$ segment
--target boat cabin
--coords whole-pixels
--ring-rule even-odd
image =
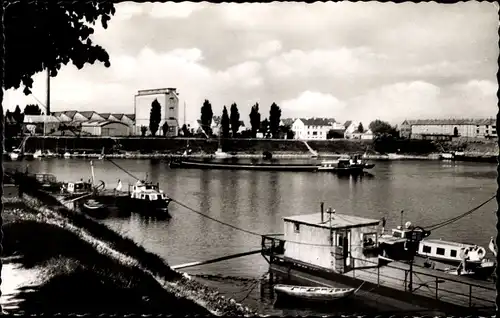
[[[285,242],[284,253],[285,258],[296,260],[340,273],[344,273],[356,268],[376,267],[378,260],[377,243],[379,220],[365,218],[331,212],[318,213],[292,216],[284,218],[284,238]]]
[[[321,167],[326,168],[346,168],[350,166],[350,159],[348,158],[339,158],[341,159],[331,160],[325,160],[321,162]]]
[[[132,188],[130,195],[131,199],[143,200],[148,201],[167,200],[168,198],[166,194],[161,190],[159,188],[159,184],[154,184],[147,182],[142,181],[138,181]]]
[[[90,182],[86,182],[82,180],[74,182],[68,182],[66,185],[66,192],[75,194],[80,193],[84,193],[93,191],[92,190],[92,185]]]
[[[475,245],[432,239],[427,239],[420,242],[418,252],[419,255],[425,257],[446,262],[457,263],[462,261],[464,257],[470,262],[481,262],[486,254],[486,250],[482,247]]]

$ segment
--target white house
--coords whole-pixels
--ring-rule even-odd
[[[349,120],[344,123],[344,130],[345,128],[344,134],[344,138],[347,139],[356,139],[358,131],[359,123],[360,122],[357,122]]]
[[[298,118],[293,122],[292,126],[292,130],[294,133],[294,139],[308,140],[312,140],[319,139],[326,140],[328,132],[333,129],[337,127],[334,119],[314,118],[307,119],[303,118]]]

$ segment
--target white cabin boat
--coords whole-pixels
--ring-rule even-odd
[[[43,157],[43,154],[41,150],[36,150],[33,154],[33,158],[39,158]]]
[[[298,286],[278,284],[274,286],[274,290],[278,296],[284,296],[296,298],[304,300],[313,301],[331,301],[340,299],[345,298],[354,294],[356,290],[355,288],[341,288],[319,287]]]
[[[464,258],[468,258],[467,263],[481,263],[486,255],[486,251],[483,247],[475,245],[448,241],[444,241],[439,239],[425,239],[420,242],[417,254],[420,256],[446,263],[453,265],[457,265],[462,262]]]
[[[152,214],[162,216],[169,216],[168,208],[169,204],[172,200],[161,190],[159,188],[159,184],[155,184],[141,180],[131,187],[129,184],[129,194],[126,200],[122,202],[125,204],[122,208],[126,208],[132,211],[143,214]]]
[[[71,156],[72,155],[68,152],[65,152],[63,156],[65,158],[70,158]]]
[[[223,152],[221,148],[220,149],[219,147],[215,153],[215,157],[218,158],[227,158],[232,157],[231,155],[225,152]]]

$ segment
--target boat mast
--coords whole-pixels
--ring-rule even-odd
[[[95,176],[94,173],[93,161],[91,159],[90,163],[91,167],[91,184],[94,185]]]

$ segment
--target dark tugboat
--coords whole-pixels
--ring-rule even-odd
[[[146,216],[162,217],[166,218],[170,217],[169,210],[169,204],[172,200],[161,190],[159,188],[159,184],[155,184],[141,180],[134,185],[129,185],[129,194],[121,200],[121,209],[126,209],[136,213],[145,215]]]

